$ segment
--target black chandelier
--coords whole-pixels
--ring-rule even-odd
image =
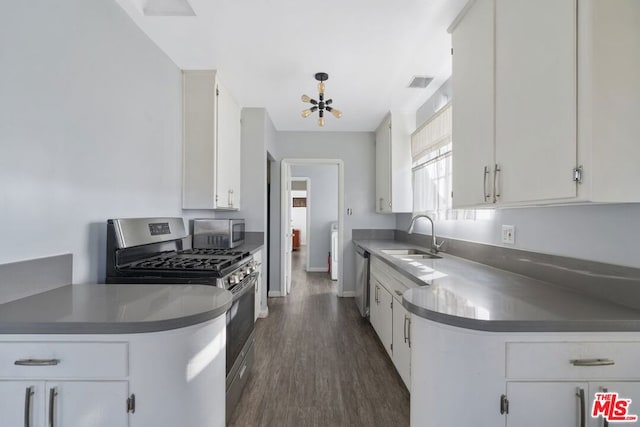
[[[342,114],[340,111],[330,106],[333,102],[332,99],[325,100],[324,97],[325,86],[324,81],[328,80],[328,74],[323,72],[315,73],[315,79],[319,81],[318,85],[319,101],[313,99],[306,95],[302,95],[301,100],[304,102],[313,104],[311,108],[302,111],[302,116],[305,118],[309,116],[317,110],[319,114],[318,123],[319,126],[324,126],[324,112],[325,110],[333,114],[336,118],[340,118]]]

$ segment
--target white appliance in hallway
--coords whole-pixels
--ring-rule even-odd
[[[331,280],[338,281],[338,223],[331,223],[331,247],[330,257],[331,263],[330,267],[331,273]]]

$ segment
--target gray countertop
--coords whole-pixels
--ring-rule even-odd
[[[353,242],[389,265],[415,283],[417,287],[407,290],[403,295],[403,304],[411,313],[424,318],[446,324],[475,330],[513,332],[559,332],[640,331],[640,311],[629,308],[568,289],[443,253],[441,259],[425,260],[410,262],[382,253],[380,249],[412,248],[425,249],[411,244],[392,240],[360,240]]]
[[[153,332],[185,327],[204,322],[225,314],[232,302],[232,293],[212,286],[194,285],[111,285],[69,285],[0,305],[0,334],[119,334]]]

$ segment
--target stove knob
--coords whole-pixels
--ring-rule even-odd
[[[240,282],[240,280],[238,276],[238,274],[232,274],[229,279],[230,284],[236,284]]]

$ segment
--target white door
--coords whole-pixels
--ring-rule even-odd
[[[221,208],[240,209],[240,161],[241,157],[240,144],[240,107],[225,87],[219,81],[216,86],[217,94],[217,104],[216,108],[217,118],[217,134],[216,147],[217,151],[216,174],[216,193],[218,197],[217,206]]]
[[[410,322],[411,318],[409,313],[398,300],[394,300],[393,313],[393,361],[396,368],[408,389],[410,389],[411,380],[410,377],[410,361],[411,357],[410,340],[409,334],[410,330]]]
[[[52,415],[54,420],[53,427],[128,427],[128,414],[126,408],[126,400],[128,396],[128,383],[124,381],[63,381],[59,382],[45,382],[47,421]]]
[[[480,0],[476,1],[452,34],[453,54],[453,68],[452,79],[454,87],[452,105],[453,122],[452,145],[452,166],[453,204],[455,208],[481,205],[493,202],[494,134],[494,0]]]
[[[391,128],[391,119],[389,115],[376,131],[376,212],[381,213],[390,213],[392,208],[391,203]]]
[[[495,62],[496,66],[495,110],[496,134],[496,161],[500,166],[501,171],[498,177],[498,187],[502,202],[532,201],[576,197],[577,185],[572,179],[572,169],[576,167],[577,149],[576,125],[577,121],[577,64],[577,9],[576,0],[496,0]]]
[[[581,417],[588,417],[588,412],[580,414],[580,401],[579,390],[583,390],[585,394],[585,406],[588,406],[588,383],[568,382],[508,382],[507,387],[507,397],[509,401],[509,411],[506,417],[507,421],[506,427],[563,427],[580,426]]]
[[[0,381],[0,426],[31,426],[35,427],[44,425],[44,383],[35,381]]]

